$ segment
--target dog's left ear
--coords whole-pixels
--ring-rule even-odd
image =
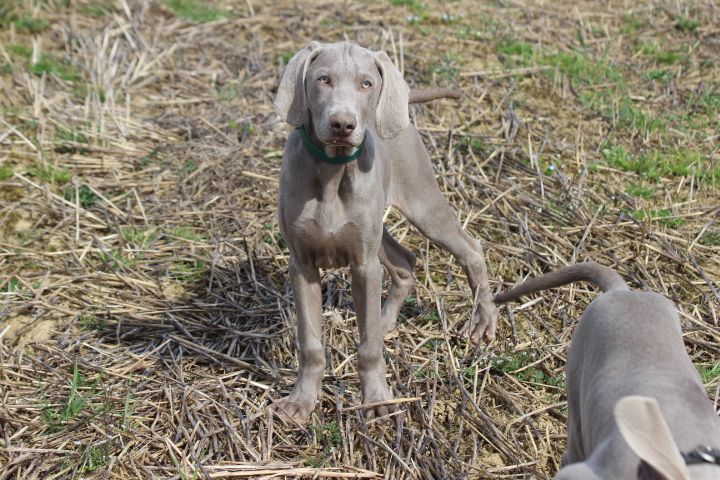
[[[381,51],[375,54],[375,62],[382,78],[382,86],[379,96],[375,119],[377,132],[383,138],[392,138],[409,125],[410,121],[408,108],[409,96],[409,89],[401,73],[395,66],[385,52]]]
[[[614,417],[621,435],[628,445],[641,460],[651,468],[645,470],[654,471],[660,474],[661,478],[668,480],[690,480],[688,468],[684,461],[664,419],[658,404],[654,398],[639,396],[627,396],[620,399],[614,407]]]
[[[286,121],[294,127],[298,127],[307,121],[307,116],[308,109],[305,90],[305,78],[308,67],[317,55],[322,46],[319,42],[311,41],[308,45],[293,56],[288,63],[281,74],[280,81],[274,104],[277,113]]]

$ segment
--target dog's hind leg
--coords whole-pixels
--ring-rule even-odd
[[[402,306],[409,293],[413,283],[412,272],[416,262],[416,257],[412,252],[401,245],[384,227],[381,245],[378,255],[381,263],[389,273],[392,282],[381,311],[381,322],[384,333],[388,333],[395,328],[397,317]]]

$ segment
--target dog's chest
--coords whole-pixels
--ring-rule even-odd
[[[381,182],[374,171],[361,172],[354,163],[343,167],[318,165],[312,170],[288,171],[281,178],[281,203],[280,207],[281,225],[292,252],[300,261],[321,268],[335,268],[365,263],[366,259],[377,255],[382,235],[382,217],[384,206],[384,197]]]
[[[371,240],[373,236],[379,237],[382,232],[376,232],[370,223],[370,218],[362,208],[360,203],[353,202],[347,203],[319,201],[311,201],[304,205],[303,211],[292,224],[293,236],[301,254],[308,261],[319,268],[343,267],[355,263],[362,263],[375,242]]]

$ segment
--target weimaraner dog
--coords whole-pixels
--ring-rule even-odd
[[[411,287],[415,255],[397,242],[383,225],[383,214],[387,205],[394,205],[427,237],[452,253],[464,269],[475,297],[474,310],[463,330],[474,341],[493,339],[498,314],[488,283],[487,271],[481,244],[464,232],[436,182],[430,159],[417,130],[410,124],[408,111],[409,89],[401,74],[384,52],[374,52],[349,43],[323,44],[312,42],[291,59],[281,76],[275,106],[281,117],[296,128],[289,136],[284,151],[279,190],[279,217],[281,231],[290,250],[289,275],[297,311],[299,360],[298,380],[290,395],[275,402],[276,410],[300,423],[307,422],[319,396],[325,361],[322,339],[320,268],[350,267],[352,279],[351,288],[359,332],[358,364],[363,404],[388,401],[392,398],[385,376],[383,336],[395,327],[397,315]],[[392,283],[381,310],[382,264],[388,270]],[[366,419],[389,414],[388,404],[365,408]],[[416,101],[428,100],[419,94]]]
[[[636,479],[695,480],[720,478],[720,420],[684,347],[679,319],[673,304],[662,295],[648,291],[631,291],[620,276],[611,269],[592,263],[584,263],[567,267],[530,280],[495,297],[497,303],[509,302],[524,295],[578,281],[587,281],[597,286],[604,292],[589,305],[573,334],[567,360],[568,444],[556,480]]]

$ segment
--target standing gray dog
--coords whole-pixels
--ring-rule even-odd
[[[592,263],[576,264],[533,279],[494,297],[497,303],[508,302],[524,295],[578,281],[589,281],[605,292],[592,302],[583,315],[573,335],[567,359],[568,434],[567,450],[563,457],[563,467],[555,478],[562,480],[634,479],[697,480],[720,479],[720,420],[684,347],[679,319],[673,304],[659,293],[631,291],[615,271]]]
[[[382,225],[385,206],[394,205],[426,236],[453,254],[464,269],[475,296],[475,308],[463,331],[474,341],[493,339],[498,314],[489,287],[482,246],[464,232],[436,183],[430,159],[417,131],[410,123],[408,113],[409,89],[401,74],[384,52],[374,52],[349,43],[323,44],[312,42],[291,59],[281,76],[275,107],[283,119],[297,128],[290,134],[284,152],[279,191],[279,211],[280,227],[290,251],[289,274],[297,310],[299,362],[298,380],[291,394],[275,403],[277,410],[300,423],[307,422],[319,396],[325,361],[322,339],[320,268],[351,267],[352,291],[359,332],[358,365],[364,403],[383,402],[392,398],[385,376],[383,336],[394,328],[397,315],[411,287],[415,256],[395,240]],[[388,271],[393,283],[381,310],[382,264]],[[367,419],[389,413],[387,404],[365,409]]]

